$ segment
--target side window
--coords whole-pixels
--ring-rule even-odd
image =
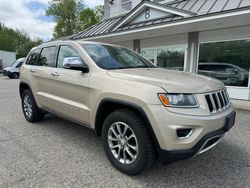
[[[47,47],[43,48],[39,58],[38,65],[41,66],[56,67],[56,59],[55,61],[56,55],[56,47],[54,46],[52,47]]]
[[[63,68],[63,63],[65,60],[65,58],[80,58],[82,62],[82,64],[84,63],[77,51],[72,47],[67,45],[64,45],[60,46],[58,57],[57,67],[59,68]]]
[[[39,55],[40,53],[40,49],[39,49],[32,51],[29,56],[26,62],[26,64],[31,65],[39,65],[37,64],[38,62]]]

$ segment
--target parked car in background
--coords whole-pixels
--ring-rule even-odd
[[[15,78],[15,79],[19,78],[19,70],[21,66],[25,60],[25,58],[20,58],[14,62],[11,66],[4,69],[4,76],[8,76],[10,78]]]
[[[238,66],[232,64],[224,63],[216,63],[212,62],[210,63],[199,63],[198,73],[203,75],[208,76],[219,79],[221,81],[226,85],[231,86],[243,86],[247,87],[248,86],[248,82],[249,72],[246,70]]]

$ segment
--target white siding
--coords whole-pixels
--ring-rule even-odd
[[[122,9],[122,5],[121,0],[114,0],[112,5],[110,5],[108,0],[105,0],[105,6],[104,4],[105,10],[105,19],[114,17],[119,16],[123,14],[126,14],[126,12],[123,12]],[[141,1],[142,0],[131,0],[132,4],[132,9],[138,5]]]
[[[250,39],[250,26],[246,26],[244,27],[240,27],[225,29],[216,30],[210,31],[200,32],[199,37],[199,41],[202,42],[213,42],[229,40],[249,39]]]
[[[178,35],[166,36],[158,37],[143,39],[140,41],[141,47],[142,48],[147,48],[163,46],[176,45],[183,44],[187,44],[188,42],[188,34],[180,34],[182,35]]]
[[[4,51],[0,51],[0,59],[2,60],[3,64],[3,68],[5,68],[11,65],[16,59],[16,53]]]
[[[113,43],[113,44],[126,47],[130,49],[133,49],[133,41],[132,40],[130,41],[124,41]]]

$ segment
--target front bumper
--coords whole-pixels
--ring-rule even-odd
[[[160,158],[163,163],[169,163],[185,159],[190,158],[211,148],[217,144],[221,139],[225,133],[230,129],[232,125],[228,127],[227,117],[234,116],[235,112],[233,107],[231,106],[223,112],[217,114],[204,116],[190,115],[186,115],[182,114],[174,113],[165,108],[160,105],[150,105],[144,108],[144,109],[148,116],[153,130],[158,142],[158,151]],[[190,137],[184,138],[179,138],[177,135],[177,129],[189,128],[193,130],[193,132]]]
[[[4,70],[3,76],[4,75],[5,76],[9,76],[11,74],[10,71]]]
[[[174,150],[170,151],[159,149],[158,150],[159,157],[163,164],[169,164],[178,161],[194,157],[195,156],[203,153],[207,151],[217,145],[221,140],[226,132],[230,130],[234,124],[234,121],[230,126],[227,122],[225,125],[225,126],[215,131],[209,133],[202,137],[191,149],[183,150]],[[234,111],[230,113],[229,116],[234,116],[234,119],[236,114]]]

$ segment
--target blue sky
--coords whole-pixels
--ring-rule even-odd
[[[38,37],[44,40],[48,40],[52,37],[53,31],[55,24],[52,18],[45,15],[45,11],[48,6],[49,0],[0,0],[0,21],[4,23],[7,26],[27,32],[30,36],[34,38]],[[104,0],[83,0],[85,5],[89,7],[94,8],[95,6],[103,4]]]

